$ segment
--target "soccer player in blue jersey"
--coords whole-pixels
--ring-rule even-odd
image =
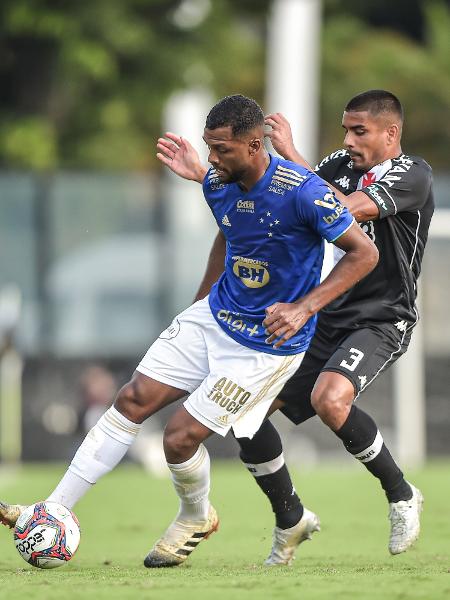
[[[202,442],[214,432],[224,436],[232,428],[235,436],[251,438],[261,425],[279,391],[299,367],[314,331],[317,311],[364,277],[377,264],[378,254],[376,248],[324,182],[305,168],[268,154],[264,147],[264,115],[255,101],[240,95],[223,98],[212,108],[207,118],[203,138],[209,149],[210,170],[201,173],[205,198],[219,226],[218,243],[226,246],[225,271],[206,297],[179,314],[148,350],[130,381],[119,391],[114,404],[90,431],[78,450],[68,470],[48,500],[59,502],[71,508],[98,479],[117,465],[138,433],[142,422],[161,408],[190,394],[170,419],[164,434],[164,450],[180,504],[178,515],[144,560],[147,567],[162,567],[182,564],[199,543],[218,528],[218,516],[209,501],[209,456]],[[332,242],[347,253],[323,282],[319,284],[323,253],[323,238]],[[3,505],[0,509],[0,519],[11,526],[23,508],[19,505]],[[317,517],[310,512],[309,528],[318,528]]]
[[[415,304],[417,281],[434,207],[431,168],[422,158],[404,154],[401,148],[403,109],[397,97],[385,90],[368,90],[352,98],[345,107],[342,123],[345,132],[344,147],[323,159],[314,171],[330,185],[379,249],[379,264],[367,277],[321,311],[313,339],[297,372],[284,387],[272,408],[279,407],[296,425],[317,414],[343,443],[346,450],[366,467],[380,482],[389,503],[390,534],[388,548],[393,555],[407,551],[419,536],[423,497],[419,489],[407,481],[390,453],[374,420],[353,401],[406,351],[418,316]],[[241,458],[270,502],[276,518],[272,549],[266,561],[268,565],[291,564],[297,546],[312,534],[310,511],[305,510],[295,491],[283,458],[281,439],[270,421],[266,420],[253,438],[238,438]],[[161,160],[165,157],[174,172],[199,181],[198,174],[202,169],[196,152],[187,142],[170,133],[167,140],[160,140]],[[282,114],[277,113],[265,117],[273,147],[283,156],[313,171],[294,146],[289,124]],[[199,297],[206,295],[210,285],[222,272],[224,249],[215,243]],[[335,248],[335,259],[341,253]]]

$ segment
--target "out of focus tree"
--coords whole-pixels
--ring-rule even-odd
[[[264,1],[260,3],[260,19],[238,18],[234,3],[223,0],[95,0],[75,2],[68,0],[2,0],[0,8],[0,161],[4,164],[41,169],[72,166],[94,168],[146,168],[153,163],[154,147],[149,141],[159,136],[162,107],[173,90],[193,85],[210,86],[220,94],[239,89],[260,98],[263,87],[263,50],[260,30],[264,23]]]
[[[0,4],[0,166],[47,170],[61,167],[131,169],[145,169],[155,165],[153,140],[160,134],[162,108],[171,93],[181,88],[195,86],[211,87],[216,98],[237,91],[264,101],[265,30],[272,0],[27,0],[3,0]],[[324,22],[322,48],[322,108],[321,147],[322,153],[341,144],[339,115],[350,96],[364,89],[384,87],[399,95],[406,108],[405,148],[423,155],[436,167],[449,167],[444,148],[449,139],[448,120],[450,75],[449,64],[449,0],[323,0]]]
[[[323,58],[322,88],[321,92],[322,106],[321,146],[323,154],[341,145],[343,135],[340,126],[340,116],[347,101],[354,95],[367,89],[378,88],[390,90],[400,98],[405,108],[406,121],[404,131],[403,146],[409,153],[422,155],[436,168],[449,168],[448,149],[450,134],[449,112],[450,103],[450,11],[444,2],[430,0],[425,7],[424,44],[419,44],[392,30],[373,29],[359,19],[347,16],[335,17],[326,22],[323,32],[322,50]]]

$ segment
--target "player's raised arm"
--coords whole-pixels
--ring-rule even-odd
[[[342,259],[338,262],[323,282],[303,297],[292,303],[275,303],[266,309],[266,317],[263,323],[268,334],[267,344],[273,344],[276,349],[282,345],[304,326],[307,321],[325,306],[348,290],[375,268],[378,261],[378,251],[375,245],[354,221],[349,229],[337,239],[333,243],[346,252]]]
[[[199,156],[197,152],[187,139],[170,132],[166,132],[165,137],[158,138],[157,147],[157,158],[177,175],[185,179],[196,181],[201,184],[207,172],[207,168],[202,165]]]

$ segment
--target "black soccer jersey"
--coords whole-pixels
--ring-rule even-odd
[[[357,329],[372,322],[393,322],[401,332],[417,323],[418,316],[415,304],[417,279],[419,275],[430,222],[434,208],[431,167],[421,158],[402,154],[397,158],[388,160],[365,173],[353,169],[351,160],[346,150],[339,150],[324,158],[316,167],[316,171],[322,178],[347,195],[359,189],[368,195],[378,207],[379,219],[359,224],[375,243],[379,251],[379,261],[375,269],[360,282],[321,311],[319,326],[347,329]]]

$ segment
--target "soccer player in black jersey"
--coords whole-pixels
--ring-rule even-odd
[[[400,143],[403,123],[403,110],[398,98],[385,90],[370,90],[351,99],[345,108],[342,123],[345,132],[344,147],[324,158],[314,170],[331,186],[378,248],[380,257],[377,267],[352,289],[321,311],[315,335],[299,370],[288,382],[279,395],[278,407],[297,425],[317,414],[343,442],[345,448],[379,480],[390,504],[391,531],[389,549],[392,554],[404,552],[419,535],[422,498],[420,491],[406,481],[391,455],[373,419],[353,403],[359,394],[381,373],[406,351],[418,315],[415,305],[416,285],[433,209],[431,168],[422,158],[403,154]],[[241,449],[240,456],[271,503],[276,519],[273,548],[265,564],[290,564],[297,546],[316,530],[312,513],[303,507],[294,489],[283,457],[281,439],[268,419],[252,439],[238,438]],[[168,134],[168,140],[159,140],[159,158],[180,176],[200,182],[203,173],[197,154],[187,141],[173,134]],[[294,147],[289,123],[280,113],[266,116],[266,124],[272,127],[268,134],[275,149],[284,157],[312,169]],[[223,270],[225,247],[217,237],[196,299],[204,297]]]
[[[391,527],[389,550],[393,555],[406,551],[419,536],[422,499],[421,492],[405,480],[402,472],[393,459],[373,419],[353,402],[375,378],[395,362],[407,349],[418,315],[415,304],[416,286],[431,218],[434,210],[431,168],[422,158],[403,154],[400,143],[403,120],[402,106],[394,95],[383,90],[373,90],[356,95],[345,107],[342,122],[345,133],[344,148],[326,156],[314,170],[334,188],[338,197],[348,208],[379,250],[379,263],[373,271],[353,288],[321,311],[314,337],[300,368],[279,394],[280,408],[296,425],[317,414],[343,442],[345,448],[380,481],[389,502]],[[239,439],[242,459],[271,503],[276,516],[273,548],[265,564],[290,564],[297,545],[308,538],[307,516],[294,489],[284,462],[280,437],[268,419],[252,439]],[[280,113],[266,116],[266,123],[272,127],[269,136],[275,149],[284,157],[309,167],[294,147],[289,124]]]

